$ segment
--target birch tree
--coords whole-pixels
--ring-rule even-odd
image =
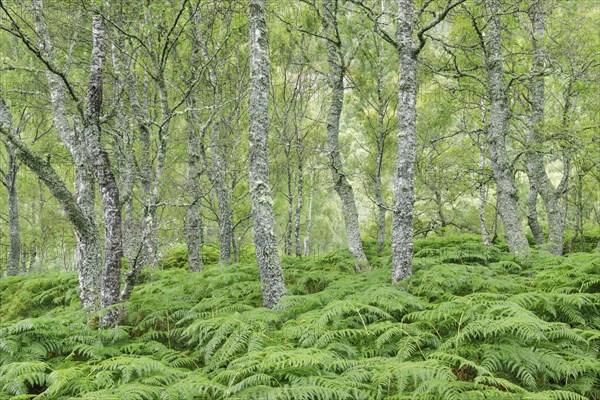
[[[514,174],[506,149],[506,138],[508,126],[509,110],[507,100],[507,84],[504,79],[503,66],[503,58],[501,46],[501,36],[500,5],[497,0],[486,1],[487,19],[487,33],[485,37],[475,22],[474,26],[481,39],[481,44],[483,48],[488,79],[488,86],[490,105],[488,125],[486,131],[490,156],[493,172],[497,187],[497,197],[499,214],[504,226],[505,238],[511,252],[516,253],[521,253],[529,247],[521,223],[518,210],[518,200]]]
[[[121,263],[123,254],[121,206],[119,191],[108,154],[104,148],[101,138],[100,116],[102,111],[103,76],[106,59],[106,35],[102,16],[96,13],[92,19],[92,44],[90,68],[88,83],[84,131],[84,141],[89,153],[89,160],[92,161],[100,190],[103,209],[104,225],[104,265],[101,277],[101,288],[100,299],[102,308],[108,308],[119,302]],[[115,325],[119,316],[116,310],[112,309],[105,316],[103,322],[108,325]]]
[[[7,276],[13,276],[18,275],[20,267],[21,247],[21,240],[19,218],[19,205],[17,189],[17,174],[19,169],[19,165],[14,147],[8,140],[2,140],[6,148],[7,160],[7,166],[6,171],[0,169],[0,183],[7,189],[9,237],[9,252],[7,270]],[[2,119],[0,122],[9,133],[16,135],[12,122],[11,115],[8,113],[5,105],[0,105],[4,110],[0,110]]]
[[[328,80],[331,91],[331,101],[326,122],[327,132],[328,160],[335,189],[340,199],[345,224],[346,236],[349,250],[357,260],[356,268],[357,272],[366,267],[367,261],[362,244],[357,208],[353,189],[350,183],[342,161],[339,139],[340,120],[344,102],[344,80],[347,71],[348,65],[338,24],[338,18],[339,4],[338,0],[322,0],[321,22],[326,40],[325,44],[329,68],[328,75]]]
[[[56,61],[56,53],[44,13],[44,6],[42,0],[33,0],[30,11],[33,22],[33,29],[39,43],[35,44],[16,18],[14,11],[8,8],[4,3],[0,3],[0,8],[10,22],[10,26],[6,30],[15,37],[44,65],[46,78],[48,84],[54,127],[71,155],[75,164],[75,187],[77,203],[85,217],[78,220],[82,224],[89,223],[93,225],[86,226],[80,225],[76,230],[77,242],[76,261],[79,279],[80,298],[84,307],[90,309],[94,308],[99,304],[101,251],[100,236],[95,232],[94,215],[94,175],[93,166],[89,161],[83,137],[81,133],[83,129],[84,112],[82,103],[67,76],[67,71],[61,70]],[[75,104],[76,113],[71,119],[67,99],[72,100]]]
[[[262,293],[264,307],[273,308],[286,293],[274,229],[274,221],[272,191],[269,184],[268,145],[268,112],[270,64],[268,54],[268,41],[266,19],[266,0],[250,0],[248,15],[249,23],[250,73],[249,122],[249,181],[255,246],[261,282],[263,283]]]
[[[542,149],[544,142],[542,135],[542,131],[544,120],[545,94],[545,84],[544,79],[546,60],[543,48],[543,39],[545,31],[545,15],[546,11],[542,2],[535,2],[528,13],[531,24],[530,30],[533,52],[533,61],[532,76],[529,87],[529,99],[530,109],[528,125],[526,132],[526,141],[528,146],[526,158],[526,170],[530,185],[530,192],[528,198],[528,221],[537,243],[543,244],[545,239],[537,218],[536,204],[538,195],[542,198],[548,215],[549,242],[548,250],[557,255],[562,254],[564,230],[564,220],[560,205],[560,198],[565,183],[559,184],[558,188],[554,188],[546,172]],[[563,173],[563,181],[567,174]]]

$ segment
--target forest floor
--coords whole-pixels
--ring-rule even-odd
[[[178,249],[162,261],[162,270],[145,273],[128,303],[123,327],[100,330],[88,323],[78,301],[76,276],[71,273],[50,273],[0,279],[0,399],[176,399],[541,399],[600,399],[600,258],[598,253],[573,253],[562,258],[535,251],[519,261],[499,247],[484,248],[476,238],[461,236],[416,242],[413,278],[392,286],[389,255],[375,256],[373,243],[366,244],[372,269],[360,275],[354,274],[352,260],[345,251],[301,259],[282,259],[288,294],[274,311],[262,307],[257,265],[248,254],[243,262],[226,267],[208,264],[203,272],[191,274],[184,269],[185,258]]]

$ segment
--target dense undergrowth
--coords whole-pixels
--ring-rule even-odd
[[[374,257],[374,244],[367,243],[373,270],[356,276],[352,262],[344,252],[305,259],[283,259],[288,294],[275,311],[262,308],[256,264],[250,262],[224,267],[209,265],[202,273],[192,274],[181,268],[168,268],[150,275],[135,290],[128,307],[125,326],[101,331],[88,324],[78,304],[76,276],[60,273],[11,278],[0,281],[0,399],[177,399],[600,399],[600,363],[598,356],[600,341],[600,258],[597,253],[579,253],[561,257],[535,252],[523,260],[516,260],[499,248],[484,249],[475,238],[459,237],[416,242],[415,274],[410,281],[394,286],[390,284],[389,256]]]

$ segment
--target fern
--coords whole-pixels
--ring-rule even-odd
[[[502,252],[503,246],[484,249],[478,238],[461,236],[415,242],[415,275],[397,286],[389,283],[389,253],[375,259],[372,270],[356,276],[352,257],[342,251],[309,259],[283,258],[288,294],[274,311],[261,307],[257,265],[247,262],[226,268],[208,264],[203,272],[195,275],[176,267],[147,274],[126,305],[128,318],[124,326],[100,331],[88,324],[76,301],[76,276],[69,274],[9,278],[0,282],[0,398],[113,399],[447,399],[567,399],[600,398],[600,330],[599,260],[596,254],[574,254],[559,258],[537,250],[520,260]],[[364,248],[374,254],[375,246]]]

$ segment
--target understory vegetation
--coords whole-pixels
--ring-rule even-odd
[[[360,275],[354,274],[354,261],[345,251],[301,259],[283,258],[283,266],[288,295],[272,310],[263,307],[256,263],[248,261],[225,267],[214,264],[195,274],[186,271],[182,257],[173,255],[161,263],[163,269],[145,272],[128,303],[124,325],[105,330],[88,323],[78,298],[76,274],[59,272],[6,278],[0,282],[0,399],[217,399],[557,399],[572,400],[600,398],[600,363],[598,356],[600,341],[600,258],[597,252],[568,254],[564,258],[534,251],[522,260],[508,254],[502,246],[485,248],[477,237],[427,239],[415,244],[414,276],[398,285],[390,284],[390,255],[374,256],[376,243],[365,243],[372,269]]]

